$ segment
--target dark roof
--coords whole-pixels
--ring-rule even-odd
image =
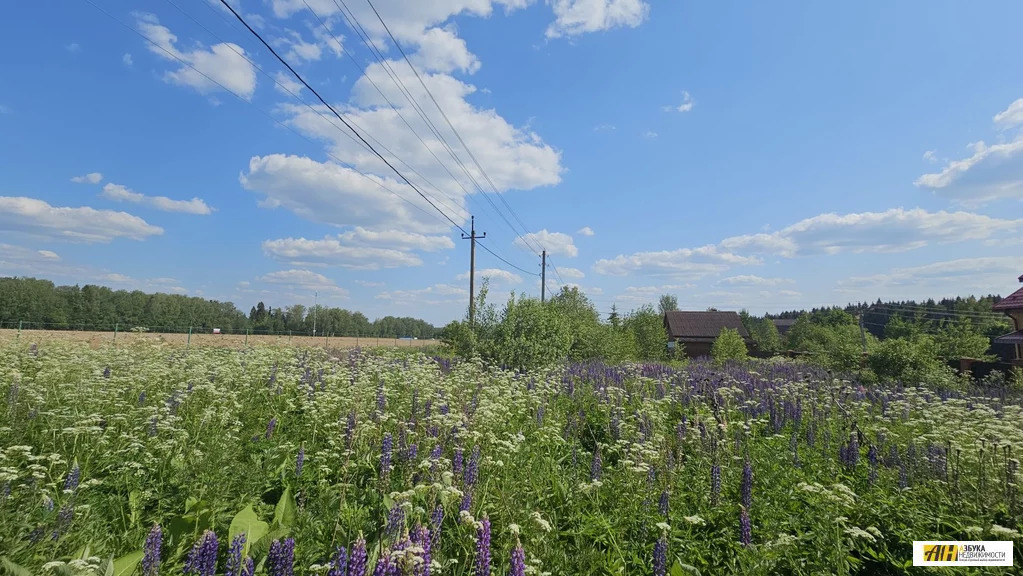
[[[786,334],[794,325],[798,321],[795,319],[772,319],[772,321],[780,335]]]
[[[993,306],[993,310],[1023,309],[1023,287],[999,302]]]
[[[1015,332],[1008,334],[1002,336],[994,339],[994,342],[1000,344],[1023,344],[1023,329]]]
[[[735,312],[713,311],[709,312],[695,311],[675,311],[666,313],[664,321],[670,338],[675,339],[699,341],[711,341],[718,336],[723,328],[736,329],[744,339],[749,340],[750,336],[742,323],[740,316]]]

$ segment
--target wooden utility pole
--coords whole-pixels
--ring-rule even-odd
[[[541,302],[544,303],[545,301],[545,292],[546,286],[545,282],[546,262],[546,252],[544,249],[541,256],[542,260],[541,267]]]
[[[462,234],[462,239],[469,239],[471,242],[470,263],[469,286],[469,323],[471,327],[474,323],[475,318],[474,311],[474,300],[475,296],[474,292],[475,252],[476,240],[486,238],[486,232],[481,236],[477,236],[474,227],[474,215],[471,218],[471,230],[469,235]]]

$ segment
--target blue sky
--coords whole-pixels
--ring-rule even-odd
[[[453,220],[466,229],[472,213],[486,246],[516,267],[478,249],[477,270],[491,277],[494,300],[502,301],[510,290],[539,295],[539,247],[549,252],[548,286],[579,285],[606,315],[613,303],[625,312],[671,291],[685,308],[749,309],[757,313],[865,300],[1011,292],[1023,266],[1023,73],[1018,61],[1019,2],[873,2],[842,6],[813,2],[764,3],[619,0],[377,0],[374,4],[465,144],[464,148],[364,0],[345,2],[372,42],[363,42],[332,0],[229,0],[305,79]],[[217,0],[96,0],[72,3],[42,0],[9,5],[0,26],[0,67],[7,71],[0,102],[0,275],[28,275],[71,283],[184,293],[231,301],[246,310],[259,299],[273,306],[313,302],[362,310],[367,316],[412,315],[441,324],[465,313],[469,247],[460,232],[340,129],[341,125]],[[452,149],[435,136],[410,102],[414,102]],[[380,49],[387,66],[375,60],[370,45]]]

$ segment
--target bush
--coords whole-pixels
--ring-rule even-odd
[[[631,334],[631,338],[634,342],[634,357],[640,360],[655,361],[661,361],[667,359],[667,339],[664,325],[663,316],[657,313],[652,306],[645,306],[628,314],[624,322],[624,329]]]
[[[748,356],[747,348],[744,340],[736,329],[723,328],[718,337],[716,338],[712,347],[712,356],[716,364],[721,365],[730,360],[741,361],[747,360]]]

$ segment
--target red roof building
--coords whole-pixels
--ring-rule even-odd
[[[995,339],[994,342],[1002,344],[1011,344],[1015,346],[1016,356],[1014,363],[1023,367],[1023,287],[1006,298],[1000,301],[992,307],[994,311],[1002,311],[1012,319],[1015,331]],[[1019,276],[1019,281],[1023,284],[1023,276]]]

